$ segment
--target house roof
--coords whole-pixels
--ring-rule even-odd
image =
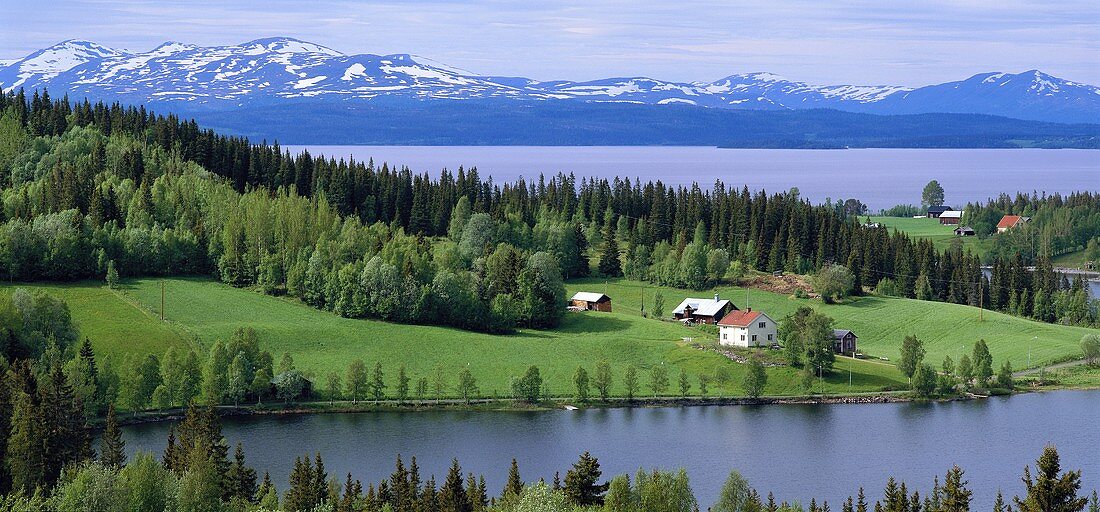
[[[749,310],[736,310],[729,313],[722,318],[717,324],[720,326],[725,326],[744,327],[751,324],[761,317],[770,318],[762,312]]]
[[[941,213],[940,218],[961,218],[963,214],[963,211],[953,210],[948,210]]]
[[[956,232],[961,231],[974,231],[973,227],[967,226],[960,226],[955,229]]]
[[[858,336],[854,334],[851,330],[841,329],[834,329],[833,332],[834,338],[839,339],[844,337],[848,334],[852,334],[853,337],[858,338]]]
[[[592,292],[578,292],[570,299],[575,301],[596,302],[601,302],[605,300],[610,300],[610,297],[605,294]]]
[[[928,213],[938,214],[953,209],[949,206],[941,205],[939,206],[932,206],[927,209]]]
[[[1026,222],[1031,219],[1028,217],[1024,217],[1016,215],[1004,215],[1000,221],[997,226],[997,228],[1009,228],[1014,227],[1021,222]]]
[[[732,305],[729,300],[702,299],[698,298],[685,298],[673,311],[674,314],[680,314],[684,313],[685,308],[690,305],[694,314],[704,316],[715,316],[728,305]]]

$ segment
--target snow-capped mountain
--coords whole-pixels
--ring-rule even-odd
[[[584,82],[562,81],[537,81],[520,77],[483,76],[413,55],[348,55],[320,45],[291,38],[267,38],[230,46],[202,47],[169,41],[145,53],[116,50],[86,41],[66,41],[0,66],[0,90],[47,88],[55,94],[179,107],[188,110],[275,103],[298,99],[314,101],[390,101],[446,99],[613,102],[653,105],[688,105],[726,109],[785,110],[819,108],[878,114],[939,113],[975,113],[1044,121],[1100,123],[1100,88],[1056,78],[1039,72],[978,74],[966,80],[918,88],[897,86],[813,85],[766,73],[736,74],[710,82],[679,83],[644,77],[612,78]]]

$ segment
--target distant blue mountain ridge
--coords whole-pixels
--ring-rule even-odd
[[[531,121],[554,122],[556,113],[569,112],[574,122],[588,123],[580,112],[607,113],[609,104],[622,106],[612,111],[648,119],[667,119],[671,127],[689,131],[702,119],[714,119],[714,111],[800,112],[823,109],[880,116],[923,114],[983,115],[1042,122],[1004,125],[1018,127],[997,132],[998,141],[1015,134],[1041,146],[1043,137],[1062,138],[1067,132],[1048,123],[1100,124],[1100,89],[1033,70],[1020,73],[982,73],[960,81],[915,88],[899,86],[813,85],[765,73],[735,74],[710,82],[674,82],[644,77],[610,78],[591,81],[540,81],[519,77],[484,76],[412,55],[347,55],[324,46],[291,38],[276,37],[229,46],[202,47],[169,41],[147,52],[122,51],[87,41],[69,40],[0,65],[0,90],[47,89],[54,95],[147,105],[159,112],[169,111],[189,115],[227,130],[297,142],[310,138],[311,120],[267,131],[242,120],[268,118],[273,111],[292,116],[308,115],[327,119],[326,128],[366,129],[340,113],[416,112],[424,116],[421,132],[391,137],[380,131],[377,137],[347,134],[332,143],[351,143],[361,139],[392,142],[433,140],[447,142],[433,134],[436,107],[446,112],[448,121],[465,114],[503,116],[515,122],[529,112]],[[798,131],[798,116],[787,116],[790,138],[804,140],[813,135]],[[952,132],[925,133],[911,122],[904,124],[918,131],[903,136],[954,138]],[[1095,137],[1094,126],[1074,129],[1077,142]],[[978,133],[957,133],[968,140],[986,135],[978,121],[966,123]],[[484,137],[464,133],[461,138],[491,144],[497,135],[486,132]],[[647,143],[682,143],[686,137],[676,137]],[[831,117],[849,122],[862,118],[837,115]],[[565,143],[603,143],[592,138]],[[718,124],[736,126],[738,116]],[[938,124],[962,117],[936,117]],[[531,140],[542,139],[534,125]],[[817,123],[830,116],[815,113]],[[782,133],[761,136],[783,139]],[[957,137],[952,144],[969,144]],[[715,139],[715,133],[699,139]]]

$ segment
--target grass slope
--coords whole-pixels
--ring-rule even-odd
[[[914,238],[924,238],[931,239],[935,247],[941,251],[949,248],[952,240],[957,239],[961,240],[964,251],[969,250],[979,256],[984,256],[987,250],[987,242],[976,237],[956,237],[953,232],[957,225],[942,225],[938,219],[923,218],[910,218],[879,216],[871,216],[869,221],[878,223],[893,230],[906,233]]]
[[[171,346],[183,348],[191,346],[193,338],[180,328],[164,322],[121,292],[112,291],[97,281],[65,284],[7,284],[0,286],[1,292],[9,294],[16,289],[43,290],[60,297],[68,303],[72,317],[82,337],[89,338],[97,354],[123,356],[127,354],[142,356],[149,354],[163,355]]]
[[[622,377],[627,364],[638,366],[642,394],[649,394],[649,369],[662,363],[668,367],[671,394],[678,393],[677,381],[681,368],[689,373],[693,393],[697,393],[698,374],[728,374],[726,383],[711,383],[711,394],[743,394],[740,385],[745,367],[714,353],[693,348],[681,340],[685,337],[700,337],[700,331],[669,322],[662,322],[627,313],[570,313],[560,328],[552,331],[522,330],[514,336],[495,336],[433,326],[397,325],[380,321],[347,319],[309,307],[293,300],[277,298],[207,280],[173,278],[167,281],[167,316],[170,322],[191,332],[207,346],[245,325],[256,329],[264,347],[278,358],[284,351],[290,353],[298,367],[313,374],[323,386],[324,376],[334,370],[342,374],[349,363],[359,357],[369,365],[381,360],[391,391],[397,367],[404,363],[413,379],[429,375],[438,364],[452,383],[460,369],[469,365],[484,396],[507,395],[511,377],[520,375],[528,365],[538,365],[551,389],[556,394],[572,394],[572,375],[578,366],[585,366],[591,374],[600,360],[607,360],[613,367],[616,394],[625,394]],[[901,384],[900,374],[891,366],[859,361],[853,363],[852,392],[876,391]],[[155,314],[160,302],[159,280],[139,280],[128,283],[126,292]],[[799,393],[795,370],[788,368],[770,368],[767,394],[784,395]],[[833,393],[849,391],[846,363],[837,366],[845,370],[827,378],[826,390]]]
[[[712,290],[691,292],[624,280],[612,280],[605,285],[601,278],[567,283],[569,294],[583,290],[607,293],[612,299],[616,312],[639,315],[643,290],[647,307],[652,308],[654,293],[659,289],[664,296],[666,316],[685,296],[710,297],[716,291],[742,308],[749,306],[766,313],[777,321],[804,304],[823,312],[836,320],[835,327],[853,330],[860,337],[858,345],[862,352],[895,360],[899,357],[901,342],[906,335],[917,335],[924,343],[927,361],[937,366],[947,354],[957,361],[960,356],[971,351],[975,341],[984,337],[998,366],[1006,357],[1016,369],[1026,367],[1029,344],[1033,365],[1080,356],[1079,342],[1084,334],[1097,331],[1092,329],[1042,323],[989,311],[984,311],[984,322],[978,322],[979,309],[967,306],[899,298],[861,297],[844,304],[827,305],[816,299],[799,299],[769,292],[725,286]]]

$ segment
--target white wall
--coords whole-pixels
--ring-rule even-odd
[[[750,326],[744,327],[720,326],[719,341],[721,345],[745,347],[761,346],[766,347],[777,343],[777,325],[769,318],[762,315],[755,320]],[[759,325],[763,323],[763,328]]]

